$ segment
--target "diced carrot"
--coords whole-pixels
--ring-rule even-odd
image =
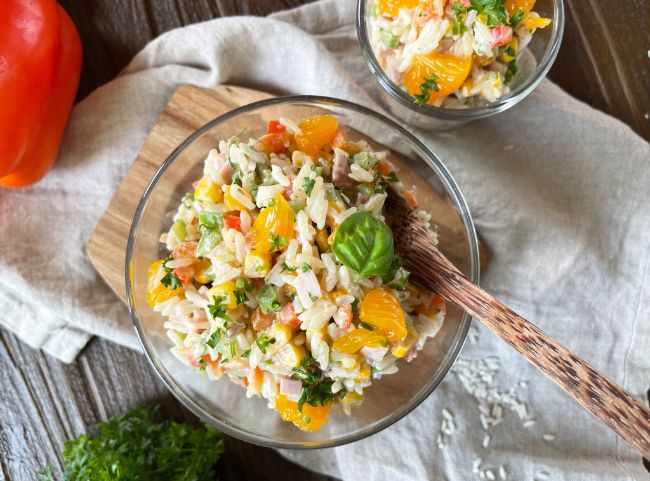
[[[446,305],[444,300],[439,294],[431,293],[430,300],[425,304],[421,304],[417,307],[416,311],[421,314],[432,317],[441,311],[444,316],[446,313]]]
[[[384,176],[385,176],[389,175],[392,170],[391,166],[388,162],[384,161],[380,161],[377,165],[376,167],[380,174]]]
[[[284,125],[278,120],[270,120],[268,126],[267,133],[270,134],[275,134],[282,133],[286,132],[286,129]]]
[[[184,288],[188,286],[195,273],[195,269],[193,265],[181,267],[173,269],[174,274],[180,281]]]
[[[254,312],[251,318],[252,327],[256,331],[260,331],[265,329],[271,326],[276,317],[274,313],[270,313],[266,314],[261,311],[258,307]]]
[[[419,206],[415,193],[412,191],[403,191],[402,193],[404,197],[412,208],[417,209]]]
[[[189,258],[195,258],[196,254],[197,242],[184,242],[177,245],[173,251],[172,256],[174,259]]]
[[[287,302],[289,303],[285,304],[280,312],[280,321],[288,326],[292,328],[296,328],[300,325],[300,321],[294,309],[292,302]]]
[[[225,216],[224,217],[224,226],[230,229],[234,229],[240,232],[242,232],[241,225],[241,220],[239,215],[230,214]]]

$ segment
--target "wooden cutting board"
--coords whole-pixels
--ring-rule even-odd
[[[93,265],[102,277],[121,299],[125,301],[125,287],[124,264],[127,241],[130,228],[138,203],[150,180],[163,162],[180,143],[201,126],[218,116],[240,106],[272,97],[272,95],[264,92],[235,86],[222,85],[211,88],[203,88],[191,85],[181,85],[173,94],[118,188],[106,211],[100,220],[87,246],[87,253]],[[448,230],[444,224],[444,216],[433,216],[438,224],[442,238]],[[485,265],[486,253],[481,243],[481,267]]]

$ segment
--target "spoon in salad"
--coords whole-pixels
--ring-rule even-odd
[[[650,458],[650,411],[626,391],[600,373],[533,324],[493,297],[467,278],[439,251],[414,211],[402,195],[393,189],[389,189],[385,207],[386,224],[392,229],[396,250],[402,257],[403,266],[411,272],[411,279],[416,283],[439,294],[481,322],[564,390],[579,403],[616,432],[633,448],[646,458]]]

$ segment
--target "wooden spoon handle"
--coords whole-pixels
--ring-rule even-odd
[[[650,411],[621,387],[612,382],[537,327],[494,298],[468,279],[443,256],[435,252],[418,252],[419,256],[412,256],[418,264],[412,271],[418,273],[417,282],[435,291],[481,321],[493,332],[505,341],[588,410],[615,431],[635,449],[645,457],[650,459]]]

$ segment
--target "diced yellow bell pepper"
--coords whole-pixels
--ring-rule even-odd
[[[229,211],[248,211],[248,209],[233,197],[231,193],[231,189],[236,188],[241,188],[237,186],[234,187],[229,185],[225,187],[223,195],[223,200],[226,207]]]
[[[232,280],[227,282],[213,287],[208,290],[208,299],[212,302],[213,297],[226,297],[226,305],[227,309],[234,309],[237,305],[237,301],[234,292],[236,289],[235,281]]]
[[[306,352],[304,346],[296,346],[293,342],[289,342],[280,348],[275,354],[276,358],[285,366],[291,368],[295,368],[300,366],[301,362],[306,356]]]
[[[408,333],[405,339],[398,341],[392,346],[390,350],[392,355],[397,358],[403,358],[417,341],[419,337],[417,332],[414,327],[408,325],[407,329]]]
[[[194,197],[198,200],[204,202],[218,203],[222,201],[223,197],[223,193],[219,185],[213,181],[207,176],[203,176],[197,185],[195,190]]]
[[[151,264],[148,270],[148,277],[147,300],[148,304],[152,307],[157,304],[165,301],[184,292],[183,288],[171,289],[165,286],[161,282],[156,283],[155,281],[159,270],[162,266],[164,260],[160,260]]]
[[[244,263],[244,275],[249,278],[263,278],[267,276],[271,269],[271,258],[270,253],[253,250],[246,256]]]
[[[523,22],[528,29],[534,29],[543,28],[547,26],[551,23],[551,19],[527,15]]]
[[[486,14],[478,14],[476,18],[476,20],[483,24],[487,25],[488,21],[488,18]]]

